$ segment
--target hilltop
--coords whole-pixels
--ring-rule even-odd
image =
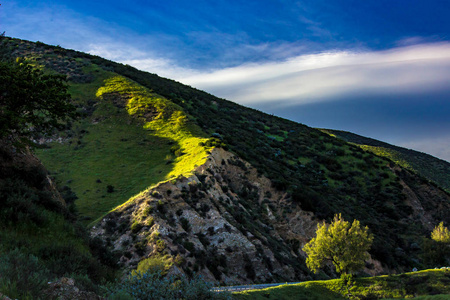
[[[437,158],[425,153],[393,145],[380,141],[355,134],[350,132],[326,129],[323,130],[323,131],[334,135],[339,138],[351,143],[357,144],[363,149],[374,153],[374,154],[388,158],[403,167],[416,172],[422,176],[436,183],[448,191],[450,190],[450,163],[441,159]]]
[[[240,282],[244,283],[303,280],[336,277],[333,268],[327,268],[316,276],[307,270],[302,246],[313,237],[317,223],[330,220],[335,213],[341,213],[346,220],[357,219],[369,227],[375,238],[364,273],[373,275],[435,265],[436,259],[426,255],[426,241],[433,227],[440,222],[450,224],[450,196],[439,183],[435,184],[391,158],[377,155],[343,139],[310,127],[244,107],[180,83],[91,55],[54,46],[3,37],[2,48],[8,57],[23,57],[36,67],[53,74],[62,74],[68,77],[70,94],[82,117],[62,131],[35,139],[39,147],[35,152],[66,196],[74,200],[80,219],[89,228],[91,235],[101,241],[116,255],[119,266],[125,271],[157,265],[169,272],[186,274],[201,273],[209,280],[220,283]]]

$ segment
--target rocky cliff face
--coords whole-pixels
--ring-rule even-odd
[[[145,191],[106,216],[102,220],[92,231],[92,235],[100,237],[109,242],[112,247],[123,254],[120,259],[121,265],[129,269],[133,269],[145,258],[164,257],[171,263],[171,272],[199,273],[205,276],[208,280],[223,283],[241,283],[302,280],[309,279],[311,274],[306,269],[304,255],[300,248],[314,235],[318,220],[309,212],[304,211],[291,201],[287,195],[274,189],[268,179],[258,175],[257,170],[247,163],[229,152],[217,148],[212,151],[207,162],[196,169],[195,174],[187,178],[183,177],[162,183]],[[394,170],[401,179],[404,190],[405,204],[411,207],[411,214],[403,222],[413,224],[419,222],[423,228],[431,229],[442,216],[442,211],[448,211],[450,201],[449,196],[438,188],[423,184],[413,174],[399,170]],[[372,274],[377,274],[390,272],[378,261],[371,259],[365,271]],[[403,255],[419,249],[410,249],[410,245],[405,245],[397,250]]]
[[[406,204],[411,207],[412,210],[409,216],[408,221],[412,223],[416,222],[420,223],[427,232],[431,232],[438,223],[442,221],[446,223],[450,223],[450,194],[435,184],[430,182],[426,179],[418,176],[414,173],[410,171],[397,167],[392,170],[400,178],[400,182],[403,187],[403,192]]]
[[[302,280],[310,275],[305,266],[301,248],[314,234],[317,222],[341,212],[346,219],[356,218],[369,227],[376,236],[371,255],[380,261],[371,260],[366,272],[376,274],[388,272],[386,265],[393,269],[412,270],[420,256],[420,243],[440,221],[450,223],[450,195],[414,174],[351,145],[307,127],[250,110],[160,77],[84,54],[45,45],[16,40],[9,47],[12,56],[29,56],[47,68],[68,76],[73,83],[79,83],[80,107],[90,124],[99,124],[124,109],[125,98],[115,92],[105,96],[103,100],[111,100],[115,109],[94,115],[97,109],[94,92],[101,86],[96,84],[112,74],[113,69],[119,75],[130,78],[179,105],[204,132],[206,137],[212,132],[229,148],[257,166],[259,172],[272,178],[273,182],[259,175],[257,170],[241,159],[221,149],[213,150],[207,162],[201,166],[188,178],[180,177],[148,189],[104,217],[91,232],[121,253],[120,263],[130,270],[143,260],[153,258],[173,264],[171,270],[188,273],[193,272],[204,274],[208,279],[220,282],[241,282]],[[72,132],[76,151],[87,145],[85,134],[88,126]],[[21,162],[10,163],[7,168],[0,162],[0,182],[8,176],[4,171]],[[37,175],[39,190],[43,182],[47,191],[55,190],[50,182]],[[147,123],[154,118],[153,105],[141,115]],[[147,145],[146,137],[134,140],[140,146]],[[67,185],[65,198],[76,198]],[[90,188],[86,186],[78,192],[80,197]],[[60,137],[58,141],[71,143],[68,139]],[[50,143],[51,139],[42,139],[37,142]],[[9,154],[0,150],[7,162]],[[112,149],[105,147],[100,156]],[[37,174],[40,168],[25,174]],[[87,206],[87,210],[96,210],[96,206]],[[94,194],[94,200],[105,201]],[[130,173],[134,172],[137,167],[129,167]],[[129,127],[124,126],[122,132],[128,132]],[[142,179],[142,187],[149,183]],[[121,143],[128,140],[120,136]],[[79,158],[85,160],[86,156],[80,154]],[[316,215],[301,208],[314,211]],[[325,271],[332,276],[332,270]]]
[[[183,272],[196,272],[202,274],[212,281],[232,283],[267,282],[275,280],[291,281],[305,278],[308,275],[299,250],[301,245],[313,236],[317,222],[312,214],[298,209],[293,209],[285,195],[273,189],[268,179],[258,175],[256,169],[232,154],[216,147],[211,153],[207,163],[197,168],[194,175],[162,183],[140,194],[105,217],[91,233],[110,240],[116,250],[122,251],[121,264],[131,268],[144,258],[169,253],[177,263],[173,268]]]

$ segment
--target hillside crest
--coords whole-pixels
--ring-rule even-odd
[[[446,225],[450,223],[450,194],[424,177],[387,158],[313,128],[242,106],[170,80],[91,55],[48,45],[7,38],[1,38],[2,48],[12,58],[25,57],[29,63],[50,73],[67,75],[73,103],[81,115],[80,119],[52,136],[41,136],[43,143],[36,153],[67,197],[74,201],[85,225],[96,226],[93,234],[118,255],[122,266],[129,270],[156,264],[188,274],[198,272],[217,282],[285,281],[332,277],[336,275],[332,268],[327,268],[317,276],[306,269],[301,248],[313,235],[317,222],[328,221],[338,212],[347,220],[359,219],[375,236],[370,252],[372,259],[366,266],[365,273],[396,272],[432,264],[424,256],[426,241],[433,227],[443,221]]]

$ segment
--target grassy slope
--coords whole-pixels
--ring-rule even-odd
[[[417,266],[418,252],[407,246],[415,242],[421,244],[423,236],[429,236],[429,232],[420,223],[412,222],[407,218],[413,211],[404,201],[403,187],[400,183],[400,175],[392,171],[395,164],[390,160],[363,150],[357,146],[331,136],[313,128],[238,105],[168,79],[96,57],[90,57],[91,61],[107,69],[111,69],[170,99],[182,107],[196,122],[203,130],[210,134],[219,134],[230,150],[234,152],[257,168],[260,173],[271,179],[275,187],[289,194],[291,201],[284,204],[280,213],[284,216],[299,206],[314,213],[318,218],[331,219],[334,213],[341,212],[346,219],[358,219],[370,228],[376,236],[370,254],[392,268]],[[448,222],[450,218],[437,211],[432,213],[434,218]],[[408,184],[413,189],[419,188],[423,183],[417,179],[411,179]],[[253,220],[244,218],[241,225],[248,230],[252,228]],[[436,204],[425,202],[433,199],[423,198],[424,206],[431,208]],[[396,252],[396,248],[403,248],[403,253]]]
[[[418,223],[413,224],[407,219],[412,209],[405,203],[399,176],[392,171],[393,162],[367,152],[356,146],[309,127],[244,107],[170,80],[166,79],[97,57],[82,53],[19,41],[22,53],[39,54],[47,67],[64,72],[70,67],[70,75],[74,78],[94,77],[94,81],[80,84],[79,94],[86,94],[77,101],[87,101],[85,106],[90,109],[87,100],[93,100],[92,108],[98,103],[95,112],[101,121],[93,125],[94,117],[87,117],[73,134],[72,141],[81,145],[74,144],[56,152],[68,152],[67,161],[80,160],[74,163],[64,161],[49,153],[47,157],[55,163],[56,176],[64,182],[70,180],[79,197],[89,199],[83,212],[94,218],[115,205],[101,205],[106,203],[104,197],[111,200],[110,204],[125,200],[117,195],[126,189],[119,185],[135,179],[138,185],[143,175],[139,174],[139,163],[145,163],[149,156],[136,146],[148,139],[162,138],[137,126],[132,130],[126,110],[120,110],[113,104],[95,98],[95,94],[103,84],[101,77],[110,78],[111,71],[129,79],[180,106],[203,131],[209,134],[218,133],[231,150],[254,165],[260,172],[271,179],[275,187],[288,193],[291,201],[286,201],[280,209],[283,216],[300,206],[306,210],[313,211],[318,218],[330,219],[335,212],[341,212],[346,219],[358,219],[372,230],[376,237],[370,254],[391,267],[405,266],[412,267],[418,254],[407,246],[414,242],[419,244],[422,238],[430,233]],[[81,172],[93,167],[89,164],[80,167],[82,163],[89,162],[97,166],[102,155],[94,156],[94,149],[81,155],[78,151],[109,135],[112,145],[103,145],[103,154],[113,157],[96,173],[92,172],[85,176]],[[121,173],[121,159],[126,159],[126,153],[141,155],[135,163],[126,167],[133,172],[111,182],[99,177],[103,171],[115,176]],[[136,131],[136,139],[132,134],[124,146],[128,152],[120,151],[112,155],[123,137],[120,128],[128,135],[128,130]],[[60,169],[75,170],[81,180],[88,176],[85,186],[76,187],[73,174],[67,174]],[[159,181],[166,178],[174,169],[164,169],[163,173],[153,172],[152,176],[160,176]],[[246,229],[252,228],[253,220],[244,217],[242,225]],[[118,192],[105,193],[105,184],[113,185]],[[167,154],[172,145],[165,144]],[[140,191],[141,187],[137,187],[130,195]],[[102,185],[95,184],[96,179],[102,180]],[[405,252],[395,253],[400,246]],[[88,137],[93,134],[97,135],[91,141]],[[100,119],[107,112],[108,119]],[[167,166],[164,159],[160,168]],[[81,71],[77,64],[85,65]],[[146,135],[138,139],[140,132]],[[165,143],[160,143],[162,152]],[[411,182],[417,186],[422,183]],[[54,144],[54,149],[61,146]]]
[[[200,129],[189,121],[188,116],[182,112],[180,107],[129,80],[98,68],[94,65],[85,68],[85,72],[92,74],[95,80],[87,84],[72,84],[70,90],[77,103],[93,111],[75,125],[75,129],[67,133],[67,141],[63,143],[51,142],[51,148],[37,151],[39,157],[49,169],[53,171],[53,175],[64,184],[68,185],[79,197],[77,204],[79,211],[90,220],[95,220],[141,191],[159,182],[181,175],[186,175],[206,160],[206,148],[198,144],[206,141]],[[156,114],[153,120],[145,120],[145,114],[152,108]],[[108,192],[107,185],[114,187],[114,192]]]
[[[235,299],[275,299],[279,300],[286,299],[367,299],[394,298],[409,298],[421,295],[438,294],[448,294],[434,297],[429,299],[450,299],[450,270],[427,270],[423,271],[398,275],[372,277],[368,278],[356,278],[350,288],[340,279],[323,281],[311,281],[302,283],[295,285],[285,285],[272,288],[234,293]]]
[[[450,163],[427,154],[409,149],[400,147],[348,132],[342,131],[325,129],[324,131],[334,135],[346,141],[359,145],[362,149],[373,152],[377,155],[389,158],[400,165],[404,167],[415,171],[430,180],[435,182],[448,191],[450,191]]]
[[[95,219],[150,185],[180,175],[186,175],[206,159],[208,147],[202,146],[207,140],[202,132],[182,111],[180,107],[129,80],[87,62],[83,58],[69,59],[69,71],[85,82],[70,81],[70,91],[74,101],[85,116],[70,129],[62,133],[62,142],[52,142],[50,148],[36,150],[43,162],[53,170],[54,177],[71,187],[80,196],[77,205],[83,216]],[[96,289],[91,280],[97,283],[112,277],[114,271],[102,264],[112,265],[116,263],[114,256],[101,246],[101,241],[88,240],[88,234],[81,225],[74,222],[74,216],[55,198],[53,193],[46,190],[47,172],[41,164],[30,155],[18,154],[0,141],[0,259],[0,291],[14,298],[27,299],[40,299],[42,289],[47,287],[47,281],[53,281],[62,276],[76,278],[77,284],[87,288]],[[54,63],[58,66],[67,66],[66,57],[52,53],[34,52],[33,44],[20,41],[15,45],[34,53],[27,58],[37,67],[48,67],[46,63]],[[124,110],[117,106],[115,94],[122,94],[132,99]],[[147,107],[153,105],[160,114],[151,120],[143,118]],[[108,194],[106,185],[114,185],[114,192]]]
[[[206,132],[220,134],[229,148],[254,166],[264,175],[270,178],[276,187],[289,193],[292,201],[285,204],[282,214],[288,213],[298,205],[307,210],[312,211],[320,218],[331,218],[335,212],[341,212],[346,219],[357,218],[374,231],[376,237],[371,254],[394,267],[398,266],[399,259],[392,257],[399,239],[419,240],[418,235],[427,233],[421,226],[408,226],[400,220],[410,212],[410,208],[403,203],[402,188],[397,177],[391,170],[389,161],[366,152],[359,148],[309,127],[247,108],[180,84],[133,68],[94,58],[94,61],[105,68],[112,68],[117,72],[132,79],[162,95],[171,99],[186,110]],[[245,219],[242,225],[246,228],[252,228],[252,219]],[[400,264],[412,264],[409,260],[412,256],[407,253]]]
[[[60,201],[57,194],[48,183],[47,173],[43,166],[30,154],[4,145],[0,142],[0,283],[0,291],[13,298],[26,299],[40,299],[40,290],[47,287],[47,281],[52,281],[61,276],[69,276],[74,277],[87,284],[92,286],[91,280],[99,282],[112,274],[104,267],[94,255],[98,249],[103,255],[108,255],[100,244],[93,246],[88,239],[87,233],[81,225],[74,222],[74,217]]]

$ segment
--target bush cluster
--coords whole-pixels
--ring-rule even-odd
[[[139,299],[137,300],[164,299],[168,300],[175,299],[231,299],[231,294],[224,292],[219,293],[212,291],[212,285],[203,280],[200,276],[194,276],[191,280],[183,276],[163,276],[162,271],[152,272],[140,273],[128,276],[124,281],[118,283],[109,289],[110,293],[109,299]]]

